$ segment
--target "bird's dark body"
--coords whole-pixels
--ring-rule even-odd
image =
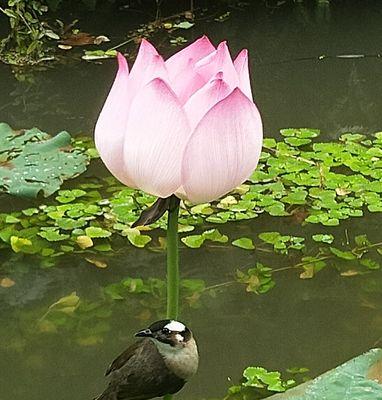
[[[150,338],[144,338],[133,345],[115,359],[106,372],[106,375],[110,376],[110,383],[106,390],[98,397],[94,400],[144,400],[175,393],[181,389],[185,384],[185,380],[180,378],[170,371],[166,366],[163,358]]]

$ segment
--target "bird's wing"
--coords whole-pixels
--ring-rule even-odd
[[[117,400],[141,400],[150,399],[156,397],[161,397],[167,394],[177,393],[184,385],[185,381],[176,377],[172,373],[167,374],[162,371],[152,375],[150,379],[146,379],[144,385],[138,385],[136,384],[138,377],[132,380],[128,379],[125,383],[118,386]]]
[[[112,362],[108,368],[105,373],[105,376],[108,376],[110,373],[119,369],[127,363],[131,357],[135,355],[138,347],[141,345],[141,341],[138,341],[132,345],[122,353]]]
[[[184,385],[185,381],[172,374],[167,368],[162,357],[157,350],[156,347],[150,339],[145,339],[132,346],[123,353],[112,363],[107,372],[111,377],[109,392],[115,396],[115,400],[142,400],[149,399],[178,391]]]

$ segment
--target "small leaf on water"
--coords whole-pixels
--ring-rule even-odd
[[[86,236],[90,237],[91,238],[105,238],[110,237],[112,233],[109,231],[100,227],[90,226],[92,227],[87,227],[85,230]]]
[[[85,257],[85,260],[94,265],[98,268],[99,268],[103,269],[108,267],[108,265],[105,261],[92,257]]]
[[[313,278],[314,274],[314,266],[312,265],[306,265],[308,266],[304,266],[304,272],[300,273],[300,276],[298,276],[302,279],[309,279]]]
[[[334,240],[334,236],[330,234],[314,234],[316,235],[312,235],[312,239],[317,242],[321,242],[331,244]]]
[[[255,249],[252,239],[246,237],[242,237],[242,238],[237,239],[232,242],[232,245],[237,247],[249,250],[251,250]]]
[[[369,258],[363,258],[360,260],[360,264],[368,268],[369,269],[373,270],[380,269],[380,264],[376,261]]]
[[[14,281],[11,279],[7,277],[0,279],[0,286],[4,288],[9,288],[15,285],[15,281]]]
[[[222,208],[226,208],[230,206],[231,205],[237,204],[237,201],[234,196],[230,195],[229,195],[220,200],[220,201],[217,206],[217,207]]]
[[[51,242],[61,241],[69,238],[71,236],[67,234],[61,234],[57,229],[53,227],[53,228],[38,233],[39,236]]]
[[[206,231],[202,233],[204,240],[208,240],[221,243],[227,243],[228,241],[228,236],[225,235],[220,233],[221,232],[217,229],[211,229]]]
[[[122,234],[127,237],[130,243],[136,247],[141,248],[145,247],[145,245],[149,243],[152,239],[150,236],[141,234],[140,229],[136,228],[127,228],[122,231]]]
[[[204,238],[202,235],[192,235],[188,236],[181,238],[181,241],[187,246],[191,248],[200,248],[202,244],[203,244],[205,239]]]
[[[11,215],[7,215],[5,219],[5,222],[9,224],[17,223],[21,220]]]
[[[194,26],[194,23],[191,23],[187,21],[183,21],[183,22],[176,24],[173,25],[174,28],[187,29],[189,29]]]
[[[359,275],[359,271],[353,269],[349,269],[349,270],[341,272],[340,275],[344,277],[350,277],[354,276]]]
[[[85,249],[93,246],[93,242],[91,238],[89,236],[83,235],[81,235],[77,237],[76,240],[77,243],[81,249]]]
[[[336,188],[335,191],[338,196],[344,196],[352,192],[350,191],[352,190],[349,190],[345,188]]]
[[[371,243],[368,238],[366,234],[361,234],[363,235],[359,235],[355,236],[354,241],[358,247],[360,247],[369,246]]]
[[[57,308],[58,309],[65,309],[75,307],[79,306],[78,305],[80,300],[79,295],[78,297],[75,291],[68,295],[63,297],[58,300],[49,306],[49,309]]]
[[[343,251],[339,249],[334,247],[330,247],[330,251],[336,256],[339,258],[347,260],[352,260],[356,259],[356,257],[352,252],[348,251]]]
[[[210,215],[214,212],[212,208],[210,207],[210,203],[202,203],[204,204],[199,204],[191,208],[191,213],[197,214]]]
[[[17,253],[23,251],[23,252],[32,251],[32,244],[31,240],[25,238],[21,238],[16,236],[11,236],[10,239],[11,246],[13,251]]]

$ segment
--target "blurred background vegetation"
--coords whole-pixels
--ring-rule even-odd
[[[140,38],[164,28],[169,30],[173,21],[181,17],[187,21],[196,21],[200,18],[206,18],[206,13],[220,13],[217,17],[223,21],[228,18],[231,9],[241,9],[260,5],[272,9],[303,3],[310,3],[314,5],[328,5],[331,0],[255,0],[251,1],[221,0],[216,1],[206,0],[83,0],[76,1],[70,0],[34,0],[30,1],[22,0],[0,0],[0,61],[15,65],[30,65],[55,60],[54,54],[58,47],[65,50],[69,46],[98,45],[109,39],[104,36],[94,36],[81,31],[78,25],[79,20],[98,17],[104,15],[106,24],[110,24],[116,13],[137,13],[143,17],[147,26],[141,27]],[[180,45],[184,42],[180,39],[173,44]],[[106,55],[113,56],[111,53]]]

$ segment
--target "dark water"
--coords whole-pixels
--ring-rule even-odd
[[[292,126],[308,126],[322,129],[325,139],[332,139],[348,129],[369,133],[381,129],[382,89],[382,59],[375,56],[381,51],[382,23],[382,4],[366,1],[319,7],[298,5],[271,10],[256,4],[243,11],[233,11],[230,19],[223,23],[199,22],[196,28],[183,34],[190,39],[206,32],[215,43],[227,38],[234,54],[244,46],[250,50],[254,97],[263,115],[266,136],[276,136],[280,128]],[[182,316],[196,332],[201,354],[200,372],[181,394],[185,399],[223,397],[230,378],[236,381],[245,366],[258,365],[280,370],[293,366],[306,366],[313,376],[374,346],[382,334],[380,273],[345,279],[329,268],[311,280],[299,280],[298,273],[291,271],[277,274],[275,288],[265,295],[248,294],[239,286],[229,286],[215,296],[203,295],[200,308],[183,307]],[[106,282],[115,282],[126,276],[164,277],[164,258],[163,254],[128,248],[109,260],[109,268],[102,270],[92,267],[80,258],[62,259],[56,269],[42,270],[30,259],[9,260],[0,252],[2,267],[9,269],[6,263],[12,263],[14,272],[8,275],[18,283],[13,288],[1,289],[0,322],[2,335],[0,349],[0,400],[38,399],[71,400],[89,399],[103,388],[103,372],[108,363],[129,343],[134,332],[146,324],[142,317],[156,318],[155,306],[127,300],[115,306],[102,343],[86,346],[78,344],[78,331],[53,334],[36,334],[36,322],[50,305],[59,298],[74,291],[82,298],[96,298]],[[73,62],[30,75],[33,83],[19,82],[14,79],[9,67],[0,66],[0,119],[16,127],[36,126],[54,132],[65,129],[73,133],[90,133],[115,73],[115,61],[106,61],[102,65]],[[182,277],[203,279],[210,285],[230,280],[236,268],[253,265],[257,260],[257,254],[227,247],[181,250]],[[238,223],[225,228],[231,237],[271,230],[299,234],[299,227],[284,219],[272,220],[262,217],[249,222]],[[111,27],[103,21],[84,17],[81,24],[120,40],[127,27],[134,27],[138,17],[125,14],[118,16]],[[363,219],[346,225],[352,235],[367,232],[372,240],[380,240],[380,218],[377,213],[373,219]],[[364,54],[365,58],[335,58],[342,54]],[[279,258],[269,258],[268,263],[279,269]],[[174,50],[168,47],[163,50],[169,54]],[[320,60],[321,55],[331,56]],[[337,231],[343,235],[343,227]]]

